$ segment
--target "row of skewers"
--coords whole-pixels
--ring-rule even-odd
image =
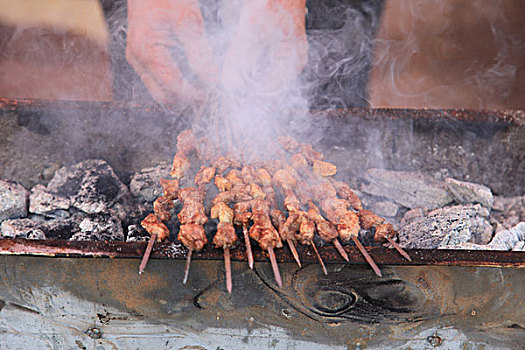
[[[312,247],[325,274],[327,270],[314,242],[315,235],[325,242],[332,243],[343,258],[349,262],[348,255],[340,242],[353,241],[377,275],[381,277],[381,271],[360,242],[358,236],[361,229],[374,230],[374,241],[388,242],[410,261],[410,256],[395,242],[397,233],[385,219],[368,210],[364,210],[360,200],[346,183],[333,178],[337,171],[336,166],[323,160],[323,155],[313,149],[311,145],[298,142],[290,137],[278,137],[283,151],[274,159],[257,161],[245,164],[233,154],[221,155],[207,138],[196,138],[191,130],[186,130],[177,136],[177,151],[170,174],[172,178],[159,180],[164,193],[153,202],[153,212],[140,223],[151,236],[139,268],[139,274],[144,271],[155,241],[168,240],[169,230],[165,223],[171,220],[176,201],[182,202],[182,209],[177,215],[180,226],[178,238],[188,250],[185,272],[183,283],[187,282],[192,252],[201,250],[208,241],[204,227],[210,218],[218,221],[213,243],[216,248],[222,248],[224,252],[227,291],[231,293],[232,289],[230,250],[235,247],[238,239],[235,228],[242,229],[249,267],[253,268],[254,262],[250,238],[268,253],[277,284],[283,286],[274,251],[286,242],[297,264],[302,265],[295,246],[298,242]],[[205,208],[205,198],[214,192],[215,196]],[[196,160],[193,165],[190,159]]]

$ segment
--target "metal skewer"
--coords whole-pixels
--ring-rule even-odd
[[[300,268],[301,266],[301,264],[298,253],[294,244],[292,240],[292,239],[289,238],[286,240],[288,244],[293,256],[297,263]]]
[[[157,237],[157,235],[155,234],[151,234],[149,241],[147,245],[146,250],[141,261],[139,268],[139,274],[143,273],[150,256],[154,243]]]
[[[333,241],[333,243],[335,247],[338,251],[341,256],[348,262],[349,262],[349,258],[347,252],[346,252],[337,238],[336,237]]]
[[[360,251],[361,253],[377,275],[382,278],[382,274],[380,270],[376,264],[356,236],[352,236],[352,238],[354,242]]]
[[[281,277],[277,263],[275,255],[273,249],[273,247],[268,247],[268,252],[274,275],[278,286],[282,288],[282,281]]]
[[[225,247],[223,248],[224,252],[225,269],[226,275],[226,288],[231,295],[232,291],[232,282],[231,269],[231,265],[230,252],[229,247]]]
[[[192,254],[192,250],[188,250],[186,264],[185,268],[185,272],[183,282],[183,284],[187,284],[186,283],[188,279],[190,266]]]
[[[311,242],[311,246],[312,246],[315,252],[322,267],[323,271],[325,275],[328,275],[327,270],[323,261],[314,243],[315,242]]]
[[[254,264],[254,260],[252,251],[251,244],[249,236],[248,231],[246,224],[243,224],[243,231],[245,242],[246,249],[249,267],[251,269],[253,269]]]
[[[409,261],[412,261],[411,257],[395,242],[392,238],[387,236],[386,238],[394,247],[399,253]]]

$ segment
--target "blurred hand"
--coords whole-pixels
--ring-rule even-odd
[[[164,104],[178,106],[184,106],[200,100],[204,93],[191,83],[183,78],[180,69],[174,61],[170,51],[175,47],[184,52],[191,69],[204,83],[213,84],[218,80],[219,69],[216,65],[211,47],[207,40],[202,16],[198,0],[128,0],[128,31],[126,53],[127,59],[141,78],[155,100]]]
[[[260,94],[277,94],[281,91],[286,89],[307,64],[308,57],[307,53],[308,47],[305,29],[305,21],[306,9],[305,0],[256,0],[244,2],[241,12],[237,30],[232,40],[231,46],[225,58],[222,73],[223,85],[231,92],[246,90]]]

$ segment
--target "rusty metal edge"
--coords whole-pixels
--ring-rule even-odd
[[[146,246],[147,242],[93,241],[39,240],[18,239],[1,239],[0,244],[0,255],[18,255],[81,258],[141,258]],[[410,262],[401,257],[395,250],[382,247],[366,247],[370,254],[378,264],[391,265],[433,265],[515,267],[525,268],[525,252],[482,250],[442,250],[412,249],[406,250],[413,260]],[[151,256],[155,259],[163,259],[184,260],[186,256],[186,249],[180,243],[170,242],[156,243]],[[194,253],[194,260],[223,260],[222,251],[207,245],[202,251]],[[321,255],[326,263],[345,263],[333,246],[324,246],[319,249]],[[343,246],[350,258],[350,263],[362,264],[366,263],[356,246]],[[317,259],[312,250],[304,246],[298,246],[298,251],[304,263],[316,263]],[[294,262],[293,257],[287,248],[276,250],[276,256],[279,262]],[[231,251],[232,260],[246,261],[244,246],[239,246]],[[256,261],[268,261],[267,253],[258,248],[254,248],[254,257]]]
[[[480,110],[458,109],[417,109],[395,108],[345,108],[347,109],[315,110],[311,111],[312,118],[325,118],[346,119],[353,118],[376,119],[408,119],[442,121],[486,122],[504,125],[519,126],[525,126],[525,110]],[[74,101],[31,99],[18,99],[0,98],[0,109],[16,111],[16,110],[33,109],[39,110],[46,109],[62,109],[92,110],[94,109],[112,111],[119,110],[124,113],[131,111],[140,112],[167,112],[162,106],[157,104],[143,105],[126,102],[88,101]]]

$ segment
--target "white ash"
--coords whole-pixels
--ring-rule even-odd
[[[140,225],[129,225],[128,227],[128,231],[126,239],[126,242],[133,242],[148,241],[150,236],[149,235]]]
[[[15,182],[0,180],[0,221],[8,219],[12,219],[26,217],[28,214],[28,191],[21,185]]]
[[[0,230],[2,238],[15,238],[38,239],[46,239],[45,233],[40,227],[39,223],[30,219],[24,218],[26,219],[15,219],[7,220],[3,221],[0,227]]]
[[[481,250],[500,250],[525,251],[525,222],[522,222],[510,229],[499,232],[494,235],[494,237],[490,243],[485,245],[469,243],[463,243],[455,245],[451,245],[440,247],[446,249],[458,249]]]
[[[35,185],[31,190],[29,198],[29,213],[41,214],[45,215],[50,214],[58,210],[67,210],[70,206],[70,202],[69,198],[48,192],[45,186],[41,185]]]
[[[395,204],[393,202],[387,201],[381,201],[375,203],[370,206],[370,210],[371,210],[375,213],[381,216],[388,217],[394,217],[397,215],[399,207]]]
[[[494,199],[491,190],[487,187],[483,185],[478,184],[469,182],[459,181],[452,178],[445,179],[445,184],[447,189],[457,203],[461,204],[478,203],[487,208],[492,208]]]
[[[453,199],[445,188],[443,183],[423,174],[414,172],[384,170],[382,169],[369,169],[365,174],[365,180],[369,183],[363,183],[360,188],[361,191],[372,195],[386,198],[410,209],[421,207],[427,209],[434,209],[442,207],[452,202]]]
[[[416,219],[407,225],[401,228],[399,237],[401,245],[408,248],[413,248],[434,249],[439,247],[467,242],[482,244],[486,244],[491,238],[493,229],[487,219],[489,213],[487,209],[478,204],[474,205],[461,205],[434,210],[424,217]]]
[[[130,184],[130,190],[132,195],[137,198],[138,201],[143,202],[153,202],[158,197],[162,195],[162,188],[160,185],[159,180],[164,178],[169,180],[170,166],[165,161],[156,166],[143,169],[132,176]]]
[[[120,220],[113,215],[107,214],[98,214],[92,215],[83,218],[79,225],[80,231],[71,237],[70,240],[91,240],[100,241],[117,240],[121,241],[124,240],[124,234]]]

